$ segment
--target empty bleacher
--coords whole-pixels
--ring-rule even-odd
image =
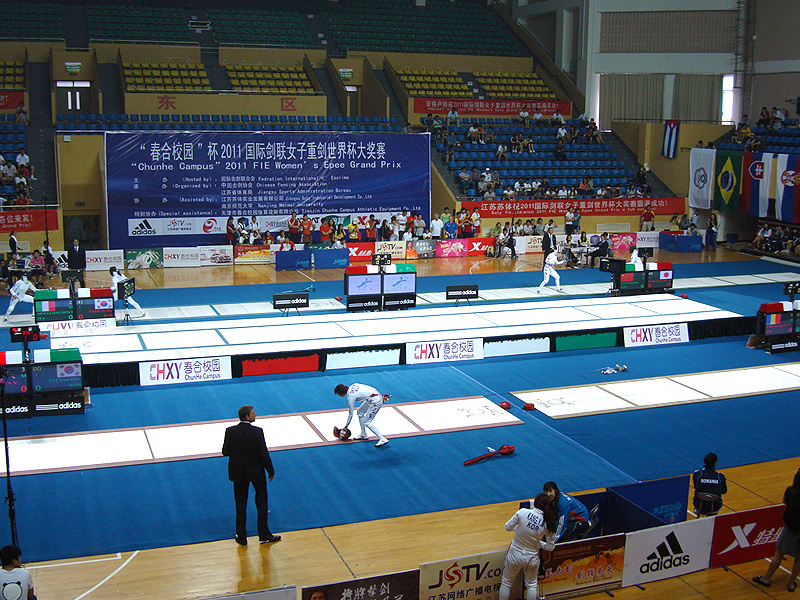
[[[528,51],[502,19],[484,6],[472,0],[428,0],[425,7],[414,6],[409,0],[383,0],[377,3],[370,0],[344,0],[334,3],[323,0],[316,0],[315,6],[340,49],[344,51],[370,51],[507,56],[529,56]]]
[[[123,6],[97,4],[86,6],[86,17],[89,40],[122,40],[188,42],[193,39],[183,10],[152,5],[132,6]]]
[[[20,90],[25,87],[24,74],[24,66],[22,60],[0,60],[0,90]]]
[[[455,69],[446,72],[440,71],[428,71],[424,68],[417,69],[407,68],[400,68],[396,72],[405,89],[410,96],[441,96],[455,98],[472,97],[472,91]]]
[[[2,2],[3,21],[0,30],[0,39],[24,39],[55,40],[64,38],[62,9],[60,5],[52,4],[41,4],[33,2],[18,3],[14,2]]]
[[[267,93],[294,94],[311,94],[317,92],[301,66],[289,65],[255,65],[226,65],[227,73],[230,79],[233,90]]]
[[[132,61],[122,65],[125,88],[128,92],[147,91],[172,90],[195,92],[210,91],[211,87],[205,67],[202,63],[172,63],[166,62],[158,63],[138,62]]]
[[[535,72],[500,72],[496,73],[475,73],[474,76],[485,92],[485,97],[495,99],[553,99],[557,97]]]
[[[264,45],[278,47],[310,47],[314,45],[314,39],[303,23],[301,15],[295,10],[277,10],[251,9],[245,10],[230,8],[214,8],[207,11],[217,41],[222,44],[247,45]]]

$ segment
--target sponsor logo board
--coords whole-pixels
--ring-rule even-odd
[[[420,564],[419,573],[419,600],[440,600],[444,598],[467,598],[477,600],[494,600],[498,598],[506,552],[506,550],[485,553]],[[512,597],[519,597],[521,593],[521,579],[519,577],[512,592]]]
[[[772,556],[775,550],[775,543],[783,527],[782,517],[785,509],[784,504],[751,510],[719,515],[714,518],[714,527],[710,565],[713,568],[738,563],[747,562]]]
[[[708,568],[709,564],[714,523],[714,519],[699,519],[670,525],[633,532],[626,535],[624,568],[623,573],[623,587],[674,577]]]
[[[543,563],[544,577],[539,580],[542,590],[546,590],[548,599],[555,600],[614,589],[621,587],[625,552],[625,534],[616,535],[558,544],[552,553],[545,553],[546,558]]]
[[[626,347],[648,346],[690,342],[687,322],[679,324],[673,324],[649,326],[637,327],[626,327],[623,334]],[[671,271],[661,271],[662,276],[666,273],[671,275]]]
[[[102,270],[106,271],[113,266],[120,270],[125,268],[124,250],[104,250],[100,251],[86,251],[86,271],[97,271]]]
[[[483,338],[472,338],[470,339],[461,339],[434,341],[412,342],[406,344],[406,364],[413,364],[483,359]]]
[[[165,247],[163,250],[163,255],[164,267],[195,267],[200,266],[200,248],[183,248]]]
[[[146,362],[139,364],[140,385],[146,386],[196,382],[215,381],[231,379],[231,357],[213,357],[211,358],[186,359]]]
[[[200,265],[204,266],[233,265],[234,256],[233,253],[233,246],[198,246]]]

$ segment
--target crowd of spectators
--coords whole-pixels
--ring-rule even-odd
[[[779,224],[773,225],[767,222],[763,222],[760,226],[753,241],[748,246],[764,252],[780,255],[788,255],[800,259],[800,227]]]
[[[14,160],[5,160],[0,154],[0,183],[2,187],[2,206],[9,208],[24,208],[32,203],[31,194],[33,187],[32,182],[37,180],[34,174],[34,167],[24,147],[20,147]]]

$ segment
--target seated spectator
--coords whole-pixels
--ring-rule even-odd
[[[25,188],[17,188],[16,197],[14,203],[15,208],[21,209],[25,207],[30,205],[32,202]]]
[[[516,199],[517,195],[517,191],[512,187],[514,186],[508,185],[503,192],[503,194],[504,198],[508,200],[512,200]]]
[[[502,232],[502,226],[500,222],[497,222],[495,226],[491,229],[490,233],[490,237],[492,237],[496,239]]]
[[[574,539],[587,531],[590,525],[589,511],[581,502],[564,493],[560,492],[555,482],[549,481],[543,485],[543,492],[547,495],[550,505],[558,513],[558,528],[556,534],[556,541],[565,542]]]
[[[31,180],[35,181],[38,179],[35,177],[34,168],[30,162],[30,158],[27,154],[24,147],[21,147],[16,157],[16,163],[18,168],[22,166],[27,166],[30,172],[30,176]]]
[[[30,270],[30,279],[36,287],[43,288],[43,280],[46,273],[45,264],[45,260],[39,249],[35,249],[29,259],[26,268]]]
[[[574,268],[577,264],[578,261],[576,256],[572,249],[578,245],[573,242],[573,238],[571,234],[568,234],[565,239],[562,245],[562,250],[568,266],[570,268]]]
[[[479,123],[477,126],[477,135],[478,143],[481,144],[486,144],[486,131],[482,124]]]
[[[758,121],[757,121],[756,125],[762,127],[768,127],[771,123],[771,116],[766,106],[763,106],[760,112]]]
[[[706,146],[707,149],[715,149],[715,144],[711,141],[709,141]]]
[[[3,164],[2,173],[2,181],[3,185],[15,185],[15,180],[17,173],[17,169],[15,163],[9,160]]]
[[[437,141],[443,139],[445,127],[443,122],[437,114],[435,117],[434,115],[433,123],[431,129],[433,136]]]
[[[478,194],[481,195],[485,194],[488,191],[493,189],[493,185],[491,183],[491,176],[487,174],[488,175],[483,175],[479,181],[477,186]]]
[[[700,236],[700,232],[697,228],[696,224],[693,223],[692,222],[687,230],[685,230],[684,235],[689,236]]]
[[[478,143],[479,141],[478,132],[478,128],[475,123],[472,123],[468,130],[468,138],[471,143]]]
[[[422,124],[425,129],[426,132],[432,132],[433,126],[433,118],[431,113],[428,113],[424,120],[423,118]]]
[[[433,237],[431,231],[426,227],[423,232],[421,239],[431,240]]]
[[[401,129],[401,133],[406,133],[406,134],[414,132],[412,127],[410,123],[406,122],[405,126]]]
[[[270,231],[266,230],[263,234],[261,239],[261,243],[262,245],[266,245],[268,246],[274,244],[273,237]]]
[[[541,110],[537,109],[535,113],[533,115],[533,121],[534,125],[541,127],[544,123],[544,117],[542,113],[541,114]]]
[[[526,220],[523,226],[523,235],[528,236],[529,236],[533,235],[534,231],[534,229],[533,224],[531,219],[527,219],[529,220]]]
[[[578,116],[579,126],[583,128],[587,126],[589,122],[589,120],[585,112],[583,112]]]
[[[31,574],[28,570],[22,567],[21,558],[21,550],[15,545],[7,545],[0,549],[0,563],[2,563],[2,569],[0,569],[0,587],[3,591],[3,596],[7,598],[13,598],[21,600],[36,600]]]
[[[551,125],[557,127],[564,125],[565,121],[564,117],[562,115],[559,110],[556,110],[551,120]]]
[[[749,138],[745,141],[745,151],[754,152],[762,151],[766,145],[762,136],[757,136],[751,133]]]
[[[772,235],[764,245],[764,249],[770,252],[778,253],[783,251],[786,245],[786,232],[782,225],[777,225]]]
[[[691,222],[686,213],[684,213],[681,217],[679,222],[679,226],[680,230],[686,231],[688,229],[691,224]]]
[[[543,236],[544,228],[544,226],[542,218],[540,218],[542,217],[538,218],[534,226],[534,235],[541,236]]]
[[[500,160],[508,161],[507,149],[505,145],[501,142],[497,147],[496,154],[497,159]]]
[[[28,120],[28,112],[27,108],[24,103],[24,101],[20,101],[18,108],[17,107],[15,122],[17,124],[26,124]]]
[[[593,195],[594,191],[593,183],[590,177],[583,177],[578,187],[578,192],[582,195]]]
[[[492,126],[491,125],[487,128],[485,136],[485,141],[487,144],[491,144],[495,143],[495,136],[494,131]]]
[[[497,197],[494,188],[488,188],[484,193],[483,195],[483,199],[486,200],[496,200]]]
[[[731,139],[732,143],[743,144],[752,136],[752,132],[751,128],[744,123],[739,123],[739,124],[736,130],[733,134]]]
[[[402,235],[402,240],[405,241],[412,241],[413,239],[413,228],[409,226],[410,227],[406,227]]]
[[[591,132],[592,136],[590,143],[604,143],[602,133],[593,118],[591,118],[587,126],[587,132]]]
[[[603,232],[601,236],[600,242],[596,249],[588,254],[590,258],[590,266],[594,267],[595,258],[604,258],[608,257],[611,250],[607,232]]]
[[[564,199],[568,198],[569,193],[567,187],[563,185],[561,186],[560,186],[557,192],[557,197],[560,199]]]
[[[510,139],[511,151],[515,153],[521,153],[523,150],[522,135],[518,133],[514,133]]]
[[[462,168],[458,175],[462,188],[462,192],[471,187],[471,182],[472,184],[470,173],[466,169],[466,167],[462,167]]]
[[[566,142],[569,144],[575,144],[578,142],[579,134],[578,130],[574,126],[570,126],[569,130],[567,131],[566,138]]]
[[[289,237],[284,237],[283,241],[280,241],[278,251],[293,251],[296,249],[295,244]]]
[[[459,118],[459,113],[454,105],[447,114],[447,120],[446,124],[448,129],[451,129],[451,127],[458,127],[460,119]]]
[[[567,130],[563,124],[557,129],[556,136],[556,138],[562,142],[566,140],[567,132]]]
[[[249,244],[249,232],[247,223],[245,217],[239,217],[237,221],[236,228],[237,239],[239,244]]]
[[[712,516],[718,513],[723,505],[721,496],[727,492],[725,475],[716,471],[717,455],[713,452],[707,454],[704,458],[704,468],[694,472],[692,479],[694,490],[693,505],[699,516]],[[702,496],[707,494],[711,494],[718,497],[715,501]]]
[[[527,107],[523,106],[519,113],[520,121],[525,128],[530,127],[530,114],[528,111]]]
[[[528,134],[523,137],[522,144],[523,150],[532,153],[536,153],[534,142],[531,136]]]

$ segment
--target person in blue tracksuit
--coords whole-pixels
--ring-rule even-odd
[[[543,491],[548,497],[550,504],[558,511],[558,527],[556,533],[556,541],[563,542],[574,539],[589,528],[590,524],[589,512],[584,504],[567,494],[560,492],[555,482],[549,481],[543,485]]]

